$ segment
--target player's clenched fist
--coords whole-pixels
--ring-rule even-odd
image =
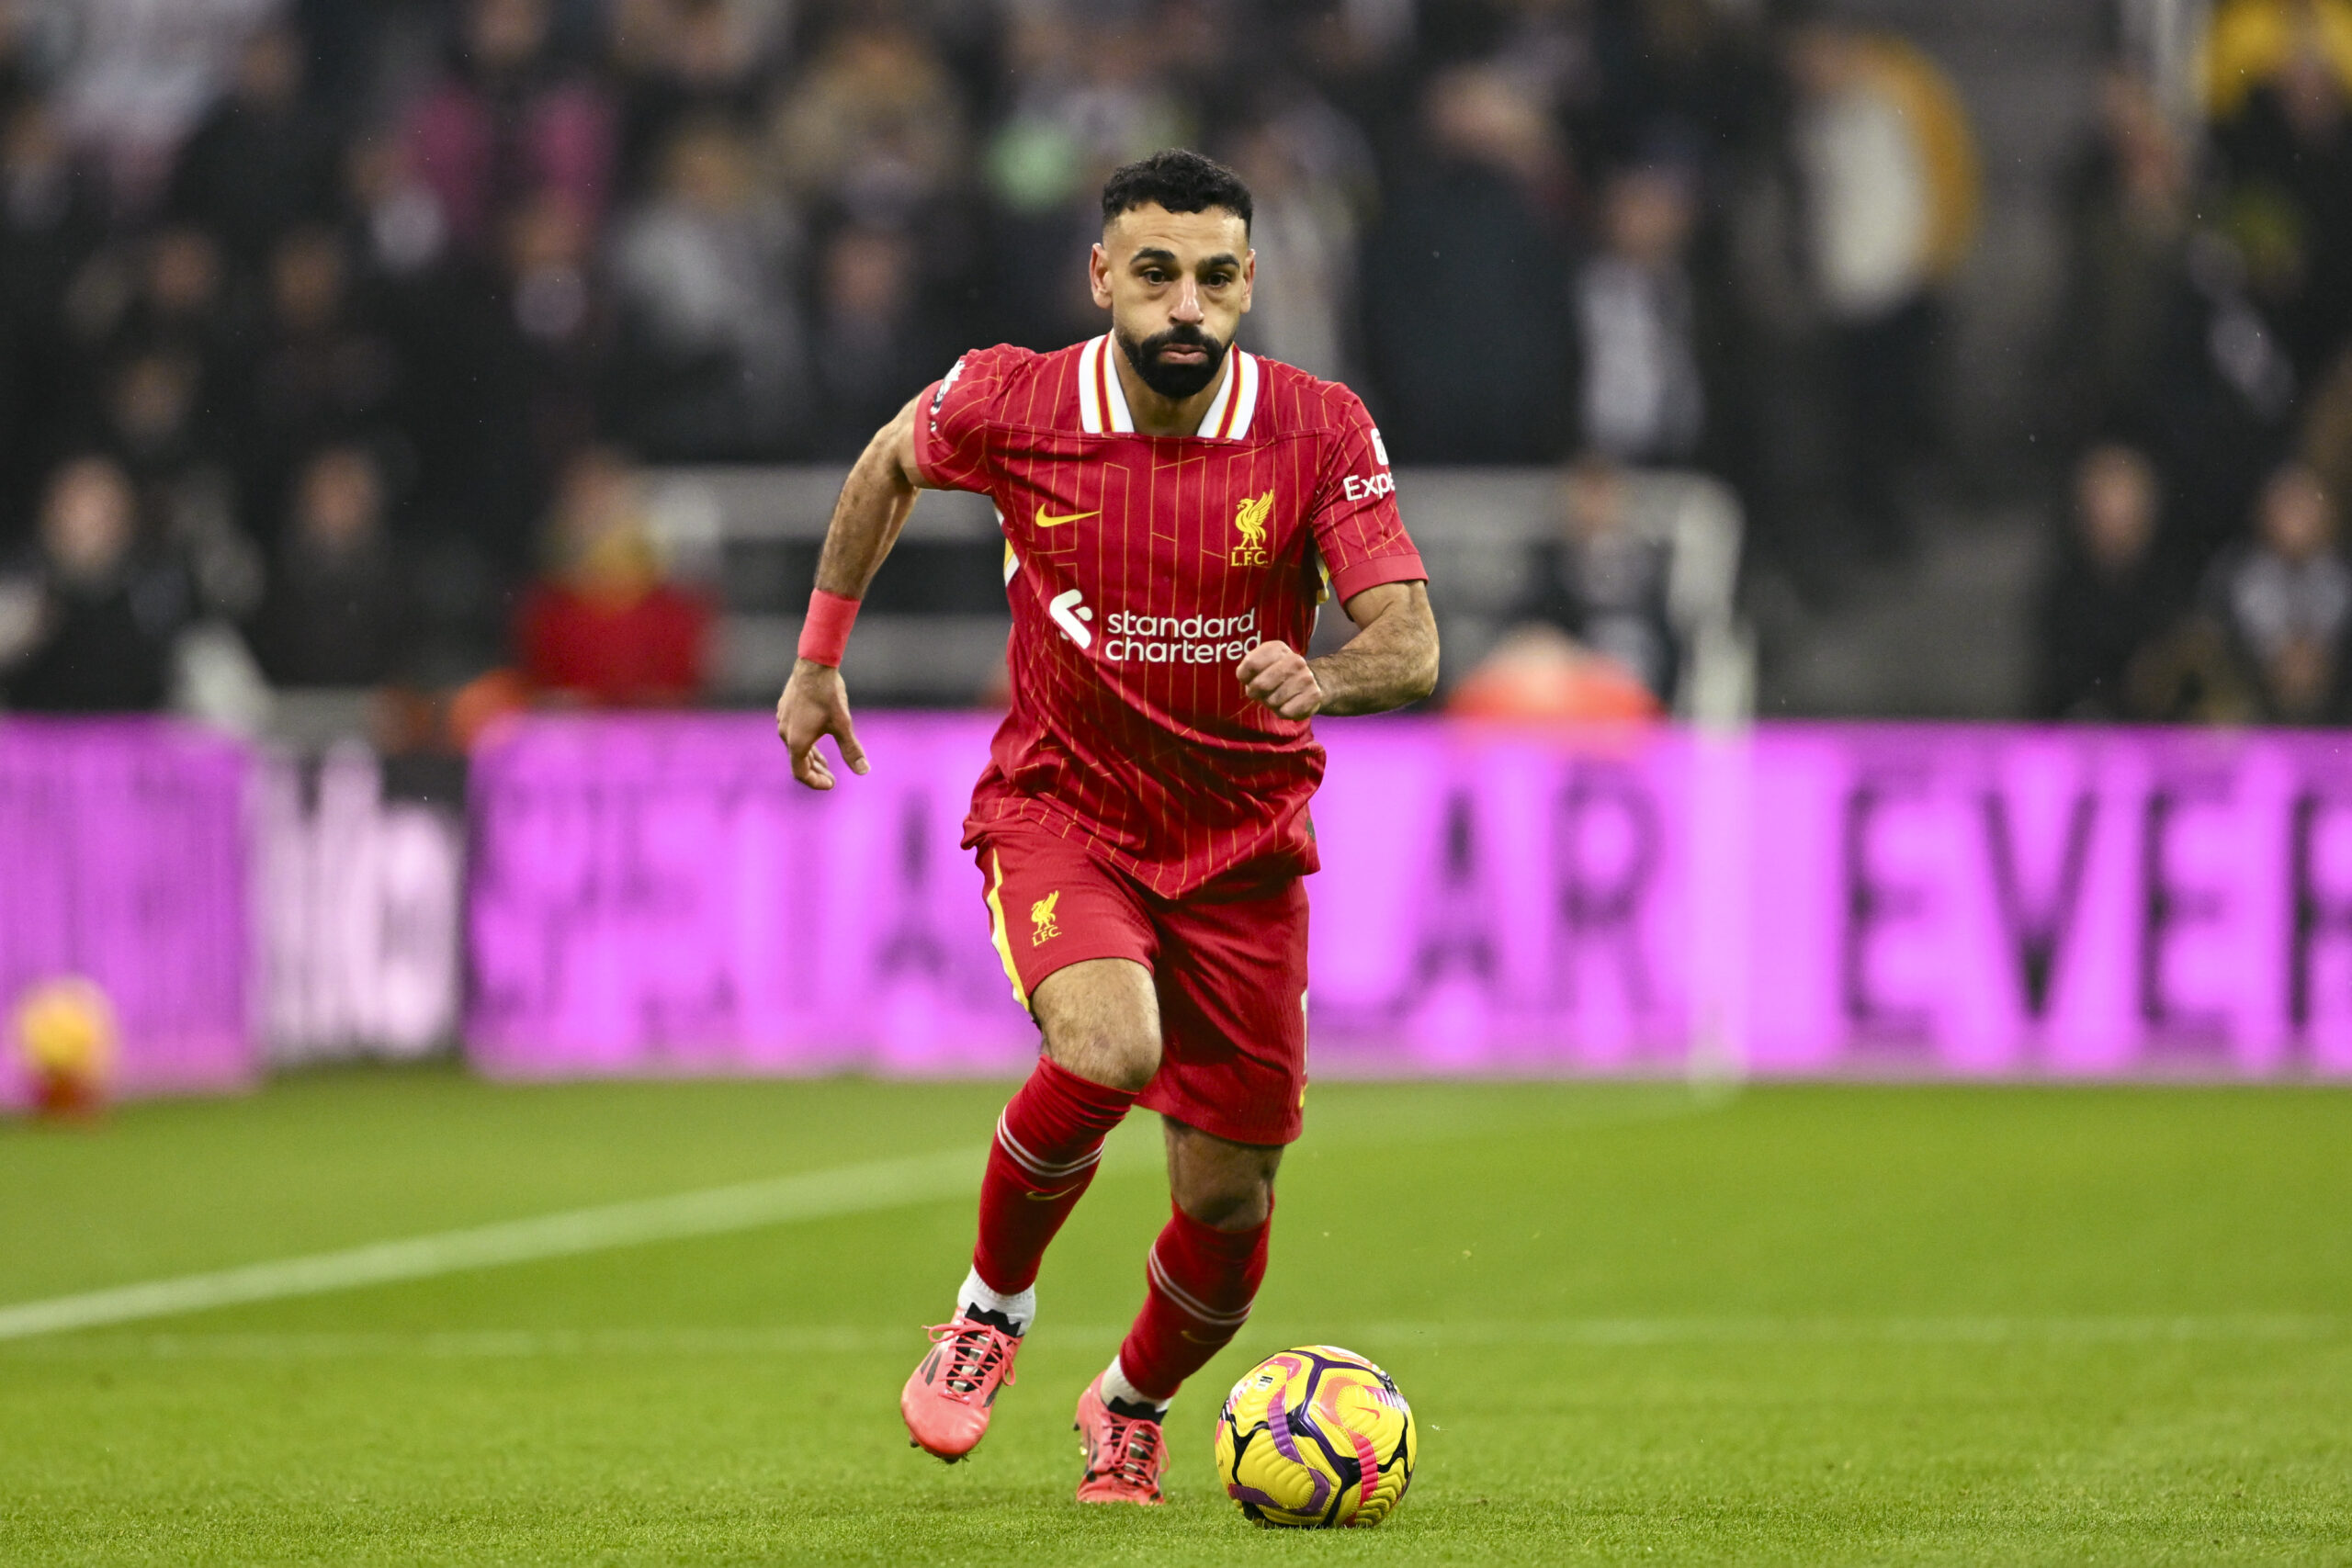
[[[1281,640],[1271,640],[1260,643],[1244,657],[1236,671],[1248,696],[1270,707],[1285,719],[1305,720],[1320,710],[1324,694],[1305,656]]]
[[[843,761],[858,775],[868,772],[869,763],[854,732],[844,685],[838,670],[803,659],[797,661],[777,705],[777,731],[787,749],[794,777],[805,785],[817,790],[831,790],[836,781],[816,748],[819,738],[831,735]]]

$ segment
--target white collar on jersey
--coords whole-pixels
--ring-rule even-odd
[[[1082,429],[1088,434],[1133,433],[1135,426],[1112,355],[1117,352],[1110,333],[1087,342],[1080,354],[1078,391]],[[1249,434],[1260,395],[1261,374],[1257,358],[1235,346],[1229,352],[1230,362],[1221,386],[1194,432],[1196,437],[1240,439]]]

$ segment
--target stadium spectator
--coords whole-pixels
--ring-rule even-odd
[[[341,207],[360,235],[356,244],[368,274],[382,282],[414,286],[429,279],[447,252],[449,237],[441,203],[417,171],[411,148],[396,135],[361,134],[345,152]]]
[[[186,355],[156,351],[133,356],[119,368],[107,391],[106,445],[133,484],[140,521],[147,539],[190,570],[205,611],[232,617],[250,611],[261,590],[262,562],[240,524],[235,478],[220,456],[215,427],[200,416],[207,388],[201,366]]]
[[[905,400],[908,389],[936,375],[942,360],[922,317],[915,259],[907,239],[891,231],[852,227],[838,231],[828,241],[822,261],[816,338],[816,371],[827,414],[818,447],[821,457],[853,459]]]
[[[401,386],[401,359],[391,339],[359,318],[354,305],[349,260],[340,235],[330,228],[309,226],[290,230],[277,242],[268,259],[266,312],[240,414],[239,452],[250,512],[273,521],[286,512],[288,485],[296,463],[319,446],[380,427],[390,420]]]
[[[2344,82],[2314,40],[2290,52],[2269,80],[2251,90],[2236,116],[2216,128],[2215,141],[2228,178],[2223,220],[2245,255],[2270,325],[2278,333],[2299,374],[2308,378],[2331,358],[2352,327],[2352,111]]]
[[[2177,526],[2167,530],[2166,550],[2177,549],[2194,570],[2235,536],[2267,473],[2291,448],[2304,388],[2283,340],[2268,321],[2243,251],[2223,233],[2206,228],[2192,234],[2187,252],[2187,290],[2177,304],[2151,391],[2150,448],[2162,456],[2176,503]]]
[[[619,101],[619,167],[625,184],[639,189],[659,178],[659,161],[681,127],[689,121],[717,119],[741,128],[752,122],[765,83],[762,68],[771,62],[778,20],[790,8],[754,0],[617,0],[612,8],[610,57]]]
[[[266,676],[276,684],[300,686],[374,686],[401,674],[414,631],[414,607],[385,524],[386,499],[380,468],[365,446],[345,446],[323,449],[304,465],[293,492],[292,513],[266,595],[251,625],[250,639]]]
[[[1577,140],[1606,162],[1621,161],[1663,135],[1683,140],[1713,160],[1759,139],[1773,90],[1758,7],[1726,6],[1710,0],[1634,0],[1628,4],[1594,6],[1591,62],[1580,88],[1566,103]]]
[[[2169,630],[2181,599],[2177,581],[2167,582],[2157,547],[2160,521],[2159,476],[2145,455],[2131,446],[2107,444],[2085,454],[2072,474],[2071,515],[2059,562],[2042,589],[2035,714],[2041,718],[2116,721],[2156,716],[2133,710],[2132,662]]]
[[[1515,624],[1546,626],[1568,636],[1585,650],[1617,666],[1661,703],[1671,696],[1680,661],[1668,613],[1668,589],[1672,559],[1670,547],[1634,527],[1632,491],[1623,469],[1597,455],[1570,467],[1560,488],[1559,535],[1536,547],[1530,564],[1528,591],[1512,617]]]
[[[469,0],[448,70],[407,114],[403,134],[411,164],[436,204],[438,220],[455,244],[479,256],[497,248],[504,218],[515,208],[551,196],[593,229],[610,194],[616,132],[609,97],[594,79],[560,69],[549,46],[549,0]]]
[[[554,700],[602,706],[656,705],[693,701],[707,684],[712,611],[700,596],[666,581],[647,529],[635,474],[610,452],[589,451],[574,459],[565,475],[549,535],[554,570],[526,593],[516,618],[515,639],[524,674],[535,689]]]
[[[35,95],[6,107],[4,130],[0,130],[0,267],[7,286],[6,306],[17,316],[54,315],[75,271],[103,237],[105,218],[95,183],[71,155],[49,101]]]
[[[2348,346],[2310,396],[2302,419],[2301,454],[2331,497],[2352,496],[2352,346]]]
[[[2299,56],[2317,57],[2346,90],[2352,90],[2352,0],[2227,0],[2212,11],[2203,48],[2206,107],[2213,120],[2225,123],[2242,111],[2250,94],[2276,81]]]
[[[77,343],[66,321],[67,292],[104,238],[104,213],[97,191],[72,158],[47,100],[30,96],[6,108],[0,136],[0,540],[9,540],[31,511],[34,494],[54,458],[70,440],[76,382],[86,371],[76,356]]]
[[[1548,462],[1563,456],[1568,437],[1570,335],[1562,230],[1572,175],[1553,120],[1506,72],[1479,65],[1443,73],[1430,85],[1422,106],[1430,151],[1425,163],[1401,184],[1367,247],[1365,292],[1384,428],[1400,462]]]
[[[439,344],[430,396],[442,411],[435,418],[445,446],[433,499],[458,520],[466,538],[511,581],[531,557],[531,528],[546,509],[555,477],[569,455],[594,440],[600,429],[612,311],[594,265],[593,233],[583,214],[555,192],[546,192],[519,208],[503,223],[503,246],[496,266],[465,265],[442,299]]]
[[[149,711],[162,706],[168,694],[174,641],[189,622],[193,604],[184,578],[167,562],[141,547],[136,501],[130,480],[119,467],[104,457],[85,457],[65,463],[49,483],[41,513],[34,627],[29,642],[0,674],[0,695],[17,710],[51,713],[107,713]]]
[[[797,448],[807,420],[808,348],[797,298],[803,239],[795,213],[759,186],[747,141],[729,121],[712,117],[684,124],[664,151],[659,186],[652,197],[624,218],[613,248],[612,265],[621,315],[619,417],[623,432],[650,457],[665,460],[770,457]]]
[[[1082,274],[1068,259],[1100,236],[1100,181],[1114,166],[1190,139],[1192,118],[1161,65],[1153,32],[1141,27],[1083,18],[1042,8],[1013,13],[1004,47],[1020,85],[984,152],[982,174],[991,200],[992,282],[1011,339],[1043,348],[1058,346],[1103,330]]]
[[[1234,165],[1251,189],[1255,207],[1250,234],[1258,267],[1255,303],[1244,329],[1251,347],[1324,378],[1352,382],[1359,355],[1355,324],[1359,304],[1357,253],[1373,180],[1371,151],[1354,127],[1320,98],[1302,97],[1249,131],[1238,151]]]
[[[243,46],[232,91],[218,103],[181,150],[169,195],[168,211],[216,237],[241,265],[258,268],[280,236],[298,224],[323,222],[334,216],[337,194],[339,146],[334,126],[303,96],[305,64],[302,39],[289,27],[275,23],[259,28]]]
[[[1704,434],[1709,402],[1702,372],[1699,296],[1686,254],[1697,213],[1689,173],[1668,164],[1628,166],[1611,176],[1600,197],[1600,248],[1578,267],[1572,285],[1581,360],[1578,407],[1584,445],[1623,463],[1683,465],[1697,457]]]
[[[178,148],[233,73],[242,43],[282,2],[270,0],[77,0],[62,9],[71,24],[72,52],[58,84],[60,107],[72,139],[99,157],[119,211],[133,215],[145,212],[163,193]]]
[[[2069,451],[2100,434],[2131,430],[2145,437],[2151,429],[2168,333],[2189,287],[2187,272],[2194,176],[2188,151],[2144,78],[2127,69],[2110,67],[2101,83],[2097,133],[2068,166],[2060,196],[2065,216],[2065,279],[2055,314],[2045,384],[2047,432]]]
[[[182,355],[198,362],[215,389],[233,377],[240,340],[237,303],[218,243],[205,230],[188,223],[158,228],[139,243],[118,247],[95,258],[77,279],[69,304],[75,329],[100,360],[118,359],[141,352]]]
[[[2278,723],[2340,722],[2345,716],[2346,634],[2352,634],[2352,571],[2337,547],[2337,521],[2331,499],[2310,469],[2291,463],[2274,473],[2257,501],[2255,539],[2217,560],[2207,588],[2211,610],[2243,667],[2261,716]]]
[[[1836,488],[1866,549],[1882,558],[1901,556],[1910,544],[1900,481],[1933,443],[1931,372],[1940,321],[1939,294],[1973,244],[1978,202],[1976,155],[1967,119],[1951,83],[1926,56],[1895,38],[1819,19],[1793,30],[1786,51],[1797,98],[1789,147],[1799,186],[1800,243],[1813,303],[1826,324],[1832,372]]]
[[[772,120],[771,143],[776,168],[786,186],[805,207],[841,212],[861,225],[889,229],[916,224],[948,193],[965,164],[968,135],[960,91],[931,41],[907,22],[876,19],[842,27],[824,44],[804,74],[780,96]]]

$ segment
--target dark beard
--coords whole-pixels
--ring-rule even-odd
[[[1219,371],[1227,344],[1219,342],[1193,325],[1181,324],[1159,333],[1138,344],[1123,333],[1114,333],[1131,367],[1151,390],[1173,401],[1183,401],[1210,385]],[[1169,345],[1180,344],[1206,350],[1205,358],[1198,365],[1168,363],[1159,358],[1160,352]]]

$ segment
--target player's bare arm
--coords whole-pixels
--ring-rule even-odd
[[[1439,639],[1424,581],[1380,583],[1348,599],[1343,607],[1359,632],[1334,654],[1312,661],[1283,641],[1262,642],[1241,660],[1237,671],[1248,695],[1288,719],[1302,720],[1320,713],[1341,716],[1380,713],[1428,696],[1435,688],[1439,666]]]
[[[819,591],[860,601],[902,530],[922,484],[913,445],[918,400],[911,400],[875,436],[850,471],[830,523],[815,580]],[[794,777],[809,788],[827,791],[835,785],[831,770],[816,750],[819,739],[831,735],[844,763],[855,773],[865,774],[870,766],[855,735],[840,670],[802,657],[797,662],[777,705],[777,732],[787,748]]]

